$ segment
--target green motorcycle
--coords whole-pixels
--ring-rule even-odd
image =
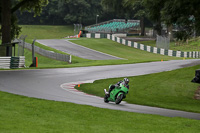
[[[110,96],[109,94],[106,90],[105,88],[104,90],[105,94],[104,98],[104,102],[107,103],[110,101],[115,102],[117,104],[119,104],[126,96],[126,94],[128,94],[129,89],[122,84],[124,83],[120,83],[120,86],[119,87],[115,87],[110,93]],[[109,89],[111,86],[110,84]]]

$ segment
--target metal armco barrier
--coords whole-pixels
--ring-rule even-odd
[[[9,69],[10,67],[10,65],[11,57],[0,57],[0,68]]]
[[[71,63],[71,55],[67,55],[56,53],[52,51],[45,50],[39,47],[35,46],[34,47],[34,52],[35,52],[43,56],[53,59],[61,61],[63,61]],[[22,41],[20,44],[19,42],[19,46],[23,46],[24,44],[24,48],[26,48],[30,50],[32,50],[32,45],[28,43],[25,42],[23,45]]]
[[[0,57],[0,68],[6,69],[15,68],[24,68],[25,66],[25,57],[23,56],[19,56],[21,57]]]

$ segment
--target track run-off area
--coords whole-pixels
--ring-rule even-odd
[[[69,68],[47,69],[23,70],[8,70],[0,71],[0,90],[11,93],[16,94],[37,98],[50,100],[70,102],[78,104],[89,105],[96,107],[118,110],[150,114],[154,114],[171,117],[182,117],[200,120],[200,113],[195,113],[166,109],[151,107],[130,104],[123,102],[119,105],[112,103],[104,103],[103,98],[86,94],[78,91],[74,89],[75,85],[88,82],[90,83],[95,80],[111,78],[135,76],[161,72],[166,71],[182,68],[191,64],[195,65],[200,63],[200,59],[193,59],[189,60],[176,60],[160,62],[142,63],[135,64],[117,65],[97,66],[85,67]],[[104,89],[102,88],[102,94]]]

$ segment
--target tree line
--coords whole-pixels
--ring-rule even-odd
[[[101,0],[49,0],[49,2],[47,6],[43,8],[42,12],[39,16],[35,16],[34,18],[34,12],[30,12],[26,11],[27,12],[20,13],[20,11],[17,11],[17,13],[19,24],[32,24],[53,25],[64,25],[78,23],[76,24],[90,25],[96,23],[96,18],[98,14],[98,22],[100,22],[118,18],[129,18],[133,19],[135,15],[131,15],[131,12],[129,12],[129,16],[127,16],[128,12],[125,14],[117,14],[116,11],[111,8],[104,8],[107,6],[102,4]]]
[[[200,3],[198,0],[177,0],[175,1],[163,0],[106,0],[48,0],[49,3],[43,9],[40,15],[34,17],[34,12],[28,12],[28,11],[21,13],[18,10],[16,14],[19,20],[19,24],[35,24],[58,25],[62,25],[78,23],[85,25],[90,25],[96,23],[96,15],[99,15],[98,22],[100,22],[118,18],[125,19],[141,19],[141,25],[142,35],[146,34],[145,33],[145,26],[153,26],[156,31],[158,35],[161,35],[162,25],[163,24],[167,25],[169,31],[171,31],[174,26],[180,31],[176,33],[177,37],[184,40],[191,36],[191,34],[198,34],[200,29],[199,22],[199,15],[200,11],[199,7]]]
[[[10,43],[13,38],[19,34],[20,30],[19,24],[37,24],[60,25],[64,25],[69,24],[80,23],[86,25],[95,24],[96,16],[99,15],[98,20],[104,21],[116,18],[131,19],[140,19],[141,23],[141,30],[143,36],[144,34],[144,30],[146,25],[144,21],[152,23],[154,28],[160,36],[162,28],[162,24],[167,25],[168,31],[172,31],[172,26],[177,26],[178,31],[176,36],[183,40],[189,38],[192,34],[199,35],[200,31],[200,0],[174,0],[176,1],[168,0],[106,0],[0,0],[0,10],[1,16],[0,20],[1,24],[1,28],[0,32],[2,35],[2,44]],[[9,51],[10,47],[5,51]]]
[[[175,34],[176,37],[181,40],[185,40],[189,38],[193,35],[199,35],[200,33],[200,2],[199,0],[146,0],[102,0],[102,3],[110,8],[112,8],[116,11],[118,11],[115,13],[130,12],[134,12],[134,15],[140,18],[142,24],[144,18],[148,18],[153,24],[154,29],[157,31],[158,35],[161,35],[162,25],[163,24],[167,25],[168,29],[168,31],[172,31],[173,26],[174,27],[178,30]],[[143,28],[142,32],[143,31],[145,25],[141,25]]]

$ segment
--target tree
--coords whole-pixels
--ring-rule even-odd
[[[49,0],[48,5],[42,8],[42,13],[38,16],[32,17],[34,16],[34,12],[32,10],[31,12],[27,11],[21,12],[18,10],[16,13],[16,14],[18,18],[19,24],[26,24],[31,25],[29,24],[36,25],[63,25],[67,23],[64,20],[64,16],[61,15],[64,15],[60,13],[60,7],[63,6],[62,1],[60,0]]]
[[[185,40],[192,36],[196,30],[197,33],[200,33],[200,18],[199,13],[200,15],[200,10],[199,6],[200,4],[199,0],[177,0],[175,1],[167,1],[166,0],[165,5],[162,11],[162,18],[167,24],[171,24],[176,25],[179,31],[177,32],[176,33],[178,39]]]
[[[64,20],[67,24],[80,23],[84,25],[87,24],[93,24],[95,21],[95,16],[100,13],[101,13],[102,9],[100,2],[102,0],[64,0],[61,2],[63,2],[60,6],[58,11],[60,15],[64,18]]]
[[[13,26],[16,26],[16,17],[14,20],[14,13],[19,9],[22,11],[28,10],[29,11],[33,10],[35,14],[35,15],[39,15],[41,13],[42,9],[42,7],[46,5],[48,2],[48,0],[2,0],[0,1],[1,23],[2,40],[2,44],[4,45],[10,43],[11,43],[11,41],[14,36],[12,33],[15,34],[16,32],[16,28]],[[12,47],[7,47],[6,54],[8,56],[12,56],[11,53],[12,55],[11,49],[12,51]],[[5,51],[4,54],[3,52],[4,56],[5,56]],[[12,18],[13,20],[12,22]]]
[[[165,1],[167,0],[143,0],[143,4],[147,11],[146,13],[147,13],[148,18],[154,22],[154,28],[157,32],[158,35],[161,35],[162,27],[162,19],[161,21],[162,16],[161,12],[164,7]]]
[[[146,16],[146,11],[144,6],[144,2],[141,0],[124,0],[123,2],[123,6],[126,8],[131,9],[133,10],[129,10],[127,11],[132,11],[134,14],[135,12],[134,17],[140,18],[141,35],[141,36],[145,36],[145,19],[147,15]]]
[[[105,5],[105,8],[112,10],[114,10],[116,14],[118,14],[120,16],[124,16],[125,12],[126,12],[126,8],[124,8],[124,4],[123,6],[124,0],[102,0],[101,2],[104,7]]]
[[[125,5],[130,6],[132,6],[136,13],[135,16],[136,16],[140,17],[141,25],[141,29],[142,35],[144,35],[144,31],[145,27],[144,22],[143,22],[146,17],[151,20],[154,24],[154,29],[157,31],[158,35],[161,35],[162,26],[161,25],[162,20],[160,19],[162,18],[161,15],[162,15],[161,12],[164,7],[165,0],[155,0],[157,1],[153,0],[123,0],[125,1]]]
[[[64,25],[68,24],[81,23],[84,25],[90,25],[95,23],[97,13],[99,15],[98,20],[98,22],[105,21],[115,18],[116,18],[120,17],[114,11],[114,10],[107,9],[101,5],[101,0],[49,0],[49,1],[48,5],[44,7],[40,16],[33,17],[35,13],[26,11],[22,13],[20,13],[19,9],[16,13],[19,21],[19,24],[33,24],[52,25]],[[131,16],[130,14],[126,14],[127,17]]]
[[[146,12],[144,7],[143,5],[143,1],[141,0],[112,0],[106,1],[108,0],[102,0],[102,4],[108,8],[112,8],[119,16],[127,19],[128,18],[138,18],[140,19],[141,35],[144,36],[145,34],[145,27],[144,20],[146,16]],[[128,16],[130,17],[127,17]]]

